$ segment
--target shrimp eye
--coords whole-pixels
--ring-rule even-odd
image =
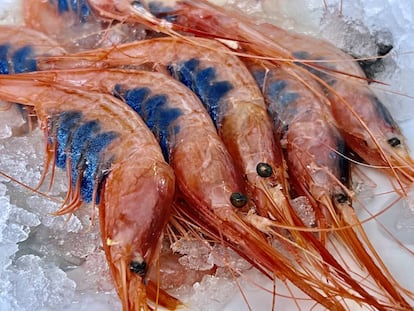
[[[241,208],[247,204],[247,197],[243,194],[239,192],[235,192],[234,194],[233,192],[230,198],[231,204],[235,207]]]
[[[257,172],[260,177],[269,177],[273,174],[273,170],[271,166],[270,165],[266,163],[261,162],[257,164],[256,169]]]
[[[145,261],[140,262],[132,260],[130,263],[130,267],[129,267],[131,271],[141,276],[144,276],[146,272],[147,266],[147,265]]]
[[[337,194],[335,197],[336,201],[341,204],[346,203],[348,200],[348,196],[344,194],[340,193],[341,194]]]
[[[401,144],[401,141],[396,137],[394,137],[390,139],[389,138],[388,143],[393,147],[395,147]]]

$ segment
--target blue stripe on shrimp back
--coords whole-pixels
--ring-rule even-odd
[[[331,69],[335,70],[335,66],[331,64],[328,64],[328,62],[319,64],[319,66],[322,68],[320,69],[307,65],[306,63],[302,63],[299,61],[294,63],[306,69],[314,75],[318,77],[327,83],[328,85],[333,86],[337,81],[332,74],[329,74],[329,70]],[[314,60],[319,61],[326,60],[322,57],[316,57],[316,58],[310,55],[308,52],[304,51],[297,51],[292,53],[292,55],[296,58],[300,60],[311,60],[312,58],[313,57]]]
[[[174,65],[170,65],[167,67],[173,77],[180,81],[194,92],[198,96],[210,115],[216,127],[218,126],[221,101],[228,92],[233,89],[233,85],[228,81],[217,81],[216,76],[216,69],[212,67],[200,68],[200,61],[194,58],[180,64]]]
[[[24,46],[12,52],[12,48],[10,44],[2,44],[0,47],[0,74],[21,73],[35,71],[37,70],[37,65],[34,53],[33,48],[29,45]]]
[[[151,90],[147,87],[137,88],[126,90],[120,85],[116,85],[114,91],[115,95],[124,99],[128,105],[136,111],[143,119],[149,128],[157,138],[161,147],[164,156],[167,161],[169,160],[169,151],[171,147],[169,144],[172,138],[170,135],[174,135],[178,133],[181,128],[173,122],[182,114],[181,109],[177,108],[169,107],[168,102],[168,97],[164,94],[151,94]]]
[[[81,125],[75,129],[68,142],[70,147],[71,172],[72,176],[72,184],[76,185],[78,178],[82,175],[78,173],[80,173],[85,164],[82,156],[90,140],[99,132],[100,128],[98,121],[89,121]]]
[[[87,203],[91,203],[95,192],[96,196],[95,203],[99,203],[101,184],[105,175],[105,171],[110,165],[110,163],[103,163],[102,155],[108,145],[120,135],[111,131],[102,131],[98,120],[84,121],[82,113],[78,111],[66,111],[51,119],[51,127],[55,128],[56,138],[51,137],[56,141],[56,166],[64,169],[67,165],[68,158],[70,162],[71,183],[73,187],[80,186],[80,191],[82,200]]]
[[[67,12],[71,12],[75,13],[76,17],[77,15],[81,23],[85,23],[87,20],[90,15],[91,17],[91,10],[86,0],[68,0],[50,0],[49,2],[57,7],[57,10],[60,15],[65,13]]]
[[[85,202],[91,202],[92,200],[94,191],[98,190],[99,186],[99,181],[97,184],[100,175],[101,165],[100,161],[102,152],[118,135],[114,132],[104,132],[98,134],[89,140],[84,156],[84,161],[85,165],[83,169],[83,177],[81,180],[81,196]],[[97,196],[97,200],[99,200],[99,196]]]
[[[10,46],[6,44],[4,45],[0,45],[0,74],[9,74],[9,70],[8,55],[10,47]]]
[[[264,79],[265,73],[265,69],[255,69],[252,73],[253,77],[255,78],[256,82],[261,89],[264,90],[264,94],[270,104],[276,104],[282,108],[282,109],[294,102],[299,98],[299,94],[296,92],[290,92],[288,87],[288,83],[284,80],[277,79],[276,75],[270,74],[266,81],[266,85],[262,85],[265,83]]]
[[[58,118],[58,127],[56,135],[57,144],[56,157],[56,166],[63,169],[66,168],[66,158],[67,160],[66,151],[66,147],[73,129],[74,129],[79,122],[82,116],[81,112],[75,111],[68,111],[60,114]]]
[[[33,48],[28,45],[21,48],[20,48],[13,53],[12,58],[13,69],[15,73],[21,73],[35,71],[37,70],[37,66],[35,58]]]
[[[59,14],[61,14],[65,12],[68,12],[69,10],[69,4],[67,0],[58,0],[57,2],[58,10]]]

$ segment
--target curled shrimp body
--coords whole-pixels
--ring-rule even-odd
[[[159,252],[162,233],[168,221],[174,192],[174,173],[164,159],[157,142],[142,120],[128,107],[112,96],[85,92],[17,78],[13,76],[1,76],[0,81],[0,99],[7,100],[33,106],[38,116],[41,129],[45,130],[47,145],[47,161],[67,169],[69,182],[69,194],[59,214],[72,213],[83,202],[99,203],[101,232],[105,251],[116,288],[122,302],[124,310],[139,310],[147,308],[146,281],[147,272],[154,267]],[[159,303],[173,309],[179,302],[161,293]],[[157,298],[154,290],[149,298],[155,301]]]
[[[261,88],[269,105],[269,111],[274,119],[276,130],[283,133],[286,146],[286,157],[288,164],[290,176],[297,192],[308,197],[316,209],[322,209],[323,219],[332,227],[342,228],[335,233],[342,239],[361,265],[363,265],[388,297],[390,302],[394,303],[402,308],[411,308],[399,291],[401,287],[387,270],[367,238],[351,205],[349,192],[346,187],[349,175],[349,166],[342,157],[345,144],[334,125],[334,121],[325,99],[318,96],[321,92],[318,90],[319,86],[315,81],[304,79],[306,83],[298,80],[297,73],[291,67],[279,67],[269,63],[250,63],[249,67]],[[355,226],[357,232],[352,228],[344,228],[350,225]],[[363,239],[364,243],[360,241],[357,231]],[[364,248],[369,247],[369,252]]]
[[[360,293],[361,297],[353,297],[345,287],[334,288],[320,283],[318,273],[297,271],[290,259],[269,245],[263,235],[244,220],[243,214],[237,211],[243,198],[239,196],[236,202],[234,194],[239,194],[242,189],[239,176],[224,146],[218,137],[214,125],[197,97],[181,84],[162,74],[158,73],[117,70],[87,70],[53,71],[40,72],[19,76],[22,78],[66,84],[87,89],[91,91],[109,92],[121,97],[142,116],[159,140],[165,155],[175,172],[179,192],[188,204],[176,204],[177,210],[183,215],[216,239],[231,247],[266,275],[273,273],[282,280],[288,279],[318,302],[331,309],[342,310],[342,306],[333,299],[323,298],[314,288],[320,289],[329,297],[338,292],[349,298],[364,301],[368,304],[376,305],[378,309],[384,308],[354,282],[328,252],[308,235],[307,239],[320,250],[322,258],[333,267],[333,279],[340,277]],[[309,264],[315,269],[323,269],[324,264],[311,262],[307,264],[303,258],[296,263],[305,267]]]

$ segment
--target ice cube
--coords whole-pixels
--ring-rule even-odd
[[[205,275],[201,282],[196,282],[193,286],[194,293],[189,299],[187,303],[191,310],[207,311],[222,310],[224,306],[231,298],[237,292],[237,288],[232,281],[227,278]]]
[[[12,269],[13,274],[10,277],[13,284],[13,295],[19,298],[18,302],[19,310],[38,310],[44,307],[55,308],[59,309],[63,305],[68,304],[73,298],[76,285],[74,281],[70,280],[65,273],[55,266],[47,263],[37,256],[31,255],[26,255],[17,259]]]
[[[22,7],[22,0],[3,0],[1,1],[0,10],[0,24],[8,25],[12,25],[23,24]]]

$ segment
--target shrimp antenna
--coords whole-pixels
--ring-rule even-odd
[[[30,191],[48,199],[56,203],[61,203],[61,200],[58,199],[45,193],[38,190],[38,187],[32,187],[20,181],[8,174],[1,171],[0,170],[0,175],[8,179],[9,179],[20,186]]]

